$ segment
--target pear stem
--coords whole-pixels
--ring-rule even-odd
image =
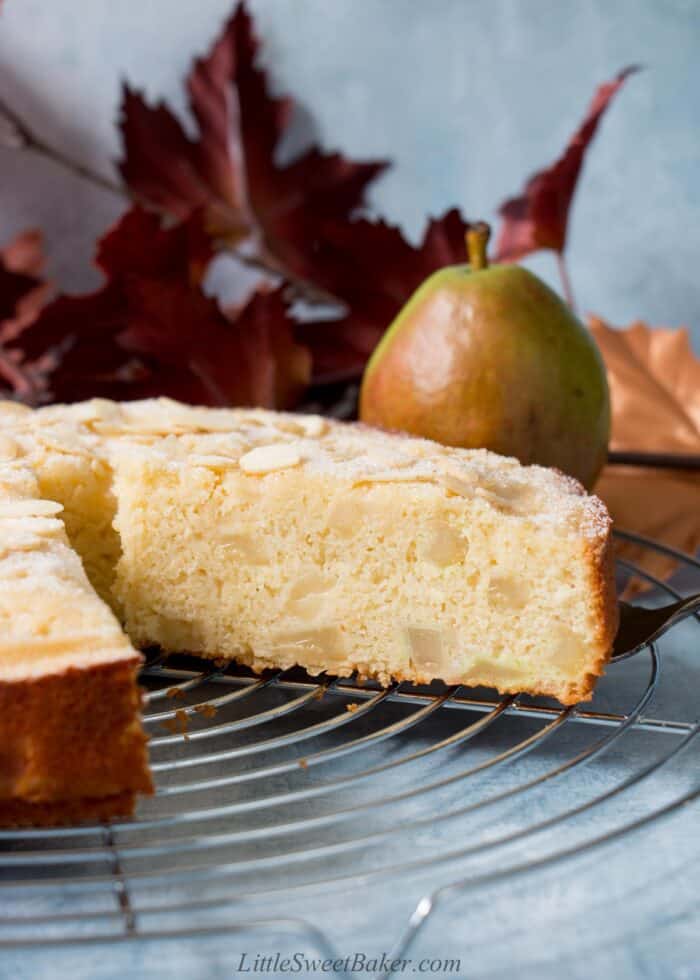
[[[468,260],[472,271],[482,270],[488,268],[487,246],[490,236],[490,226],[485,222],[478,222],[469,227],[466,233],[466,241]]]

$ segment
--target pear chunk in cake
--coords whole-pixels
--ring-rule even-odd
[[[438,678],[450,684],[484,685],[507,691],[551,695],[567,705],[588,697],[608,658],[616,627],[608,512],[597,498],[586,495],[576,482],[557,473],[482,451],[452,450],[433,443],[319,418],[240,410],[213,415],[210,432],[200,410],[178,410],[176,435],[148,434],[149,404],[129,408],[131,424],[114,424],[107,452],[114,472],[115,524],[121,544],[114,589],[132,641],[219,658],[234,658],[257,669],[301,665],[311,673],[362,674],[386,683],[392,678],[422,683]],[[133,414],[142,418],[141,439],[133,439]]]

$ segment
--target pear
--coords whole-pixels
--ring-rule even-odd
[[[518,458],[522,463],[556,467],[591,489],[605,461],[610,430],[610,401],[604,364],[592,336],[558,295],[530,271],[516,265],[489,265],[485,254],[490,228],[481,222],[467,231],[468,265],[449,266],[434,273],[418,289],[396,317],[375,350],[365,370],[360,395],[360,417],[363,422],[389,430],[401,430],[451,446],[486,449]]]

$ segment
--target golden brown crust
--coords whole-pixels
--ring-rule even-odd
[[[593,630],[595,641],[599,654],[591,672],[582,679],[580,692],[576,692],[577,700],[590,700],[597,679],[604,674],[612,652],[612,648],[619,624],[619,611],[615,584],[612,521],[608,516],[607,527],[586,550],[589,572],[589,584],[594,625]],[[576,703],[569,701],[563,703]]]
[[[585,700],[590,700],[598,676],[603,672],[602,667],[607,661],[607,657],[600,661],[601,667],[599,673],[586,674],[578,683],[567,685],[554,685],[545,682],[535,685],[522,685],[514,686],[499,684],[496,688],[489,682],[480,683],[478,679],[470,677],[469,681],[465,683],[465,687],[472,688],[481,686],[496,690],[501,695],[507,695],[526,694],[538,697],[551,697],[566,706],[573,705]],[[399,672],[391,677],[398,682],[404,681],[419,685],[428,685],[433,681],[438,679],[433,676],[420,674],[415,672]]]
[[[40,827],[71,825],[90,822],[105,822],[118,817],[128,817],[133,813],[135,801],[134,793],[127,792],[99,798],[79,798],[53,802],[31,802],[19,799],[0,800],[0,827]]]
[[[139,719],[140,697],[136,679],[140,658],[136,657],[16,681],[0,681],[0,713],[4,737],[0,748],[0,819],[20,819],[23,815],[36,814],[35,821],[40,824],[44,817],[50,822],[84,812],[86,818],[128,812],[135,792],[152,793],[152,783],[147,763],[146,738]]]

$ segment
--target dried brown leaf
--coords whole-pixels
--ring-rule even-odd
[[[605,359],[611,391],[612,407],[611,450],[690,454],[700,454],[700,359],[693,354],[686,329],[652,328],[638,321],[626,329],[613,329],[598,317],[591,317],[590,327]],[[642,534],[692,554],[700,547],[700,472],[696,471],[610,465],[606,467],[595,489],[606,503],[619,527]],[[650,556],[649,550],[626,545],[623,550],[625,557],[640,562],[647,571],[664,579],[674,570],[675,562],[661,555]]]

